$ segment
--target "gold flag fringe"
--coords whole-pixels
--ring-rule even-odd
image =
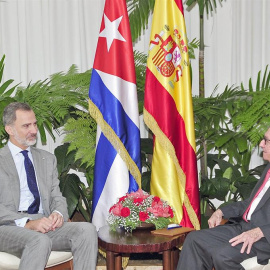
[[[178,178],[182,186],[185,190],[186,182],[186,176],[183,171],[178,161],[175,151],[175,149],[171,142],[168,138],[163,132],[160,128],[156,121],[150,113],[144,108],[143,113],[144,117],[144,121],[148,127],[152,130],[161,146],[162,146],[172,159],[176,168]],[[196,230],[200,230],[200,224],[197,216],[190,202],[189,198],[185,191],[184,198],[184,202],[183,202],[187,210],[191,222]]]
[[[112,128],[110,126],[104,119],[102,114],[96,105],[89,99],[89,111],[91,116],[95,119],[97,123],[101,128],[102,131],[108,140],[109,140],[116,150],[126,164],[128,169],[138,184],[141,189],[141,173],[138,167],[134,161],[130,156],[128,152],[123,144]]]

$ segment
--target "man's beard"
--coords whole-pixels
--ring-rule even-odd
[[[13,132],[14,130],[14,139],[20,143],[20,144],[25,146],[28,147],[36,144],[37,138],[36,134],[35,136],[30,135],[32,136],[30,137],[34,137],[36,138],[29,140],[31,139],[26,138],[26,139],[21,138],[18,134],[16,130],[14,128]]]

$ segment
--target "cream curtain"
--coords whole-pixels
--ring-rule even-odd
[[[205,21],[204,25],[205,29],[205,81],[206,95],[209,96],[217,84],[219,86],[218,91],[223,91],[226,85],[239,85],[242,81],[248,88],[248,81],[251,76],[255,85],[255,80],[259,71],[265,69],[266,65],[270,63],[270,52],[269,48],[270,40],[270,32],[267,27],[270,22],[270,0],[223,0],[222,5],[218,4],[217,8],[217,12],[207,17],[205,14]],[[185,11],[186,22],[188,37],[190,40],[199,37],[199,18],[197,6],[189,12]],[[194,73],[193,80],[193,95],[198,95],[198,70],[197,57],[196,61],[192,61],[192,65]]]
[[[66,71],[72,64],[76,64],[81,72],[92,67],[104,4],[105,0],[1,0],[0,5],[0,56],[6,55],[4,79],[14,79],[24,85],[30,82],[44,79],[55,72]],[[210,95],[217,84],[221,92],[226,85],[239,85],[242,81],[246,85],[250,77],[255,78],[259,70],[263,70],[270,61],[270,52],[268,48],[270,43],[270,32],[267,27],[270,23],[270,0],[223,0],[222,5],[218,4],[217,11],[207,17],[205,14],[205,73],[206,95]],[[197,5],[188,11],[184,4],[187,31],[188,39],[199,38],[199,17]],[[150,31],[150,25],[138,42],[133,45],[135,49],[147,53]],[[198,52],[197,59],[192,61],[193,71],[193,95],[198,95]]]
[[[67,71],[72,64],[76,64],[82,72],[92,67],[104,4],[105,0],[1,0],[0,5],[0,56],[6,54],[4,79],[14,79],[16,83],[27,85],[30,81],[34,82],[48,78],[51,74],[62,71]],[[220,85],[217,91],[222,92],[226,85],[239,85],[242,81],[247,87],[249,77],[255,79],[259,70],[264,70],[265,66],[270,63],[270,33],[268,29],[270,22],[270,0],[223,0],[222,5],[218,4],[217,11],[207,17],[205,14],[205,42],[206,46],[205,53],[205,79],[206,97],[211,94],[216,85]],[[188,39],[199,38],[199,16],[197,4],[189,12],[185,4],[184,7]],[[137,50],[147,53],[150,33],[150,22],[149,27],[134,47]],[[198,95],[198,50],[196,53],[197,59],[192,61],[193,73],[193,95]],[[49,151],[53,151],[55,145],[50,143],[47,147]]]
[[[82,72],[91,67],[93,61],[101,19],[104,4],[104,0],[4,0],[0,2],[0,24],[1,28],[0,49],[0,55],[6,54],[5,79],[13,78],[17,82],[21,82],[26,85],[29,81],[34,82],[38,80],[43,79],[56,72],[63,71],[67,71],[72,64],[76,64]]]

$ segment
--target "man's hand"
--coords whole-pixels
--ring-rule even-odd
[[[208,222],[209,228],[213,228],[219,225],[220,225],[220,222],[221,224],[223,214],[221,210],[219,209],[215,211],[209,219]]]
[[[229,240],[229,241],[233,247],[241,243],[243,243],[242,247],[240,251],[242,253],[244,253],[246,249],[246,253],[249,254],[251,250],[253,243],[254,243],[260,240],[264,235],[260,228],[258,226],[257,228],[247,231]]]
[[[29,228],[28,229],[43,233],[47,233],[47,232],[52,230],[53,226],[53,221],[46,217],[44,217],[36,220],[30,220],[30,221],[26,223],[25,228]]]
[[[40,219],[34,220],[30,220],[30,221],[26,223],[25,228],[27,228],[38,232],[45,233],[50,232],[48,231],[53,231],[57,228],[61,227],[63,225],[64,221],[63,217],[58,213],[57,212],[53,212],[48,218],[46,217],[44,217]]]
[[[57,228],[62,227],[62,226],[64,222],[64,218],[59,213],[55,212],[54,212],[48,217],[52,222],[52,226],[51,230],[55,230]]]

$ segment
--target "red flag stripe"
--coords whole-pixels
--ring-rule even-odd
[[[174,146],[176,150],[175,151],[177,157],[180,165],[188,180],[186,183],[185,190],[196,213],[198,213],[197,208],[199,201],[198,182],[196,166],[196,155],[187,138],[185,130],[185,122],[177,110],[174,100],[164,87],[159,82],[152,72],[147,68],[147,82],[146,88],[151,89],[156,89],[153,91],[146,91],[145,96],[145,109],[154,117],[160,128]],[[184,147],[185,151],[181,151]],[[157,110],[154,108],[160,108]]]
[[[120,77],[125,80],[131,82],[136,83],[135,71],[133,49],[126,45],[128,44],[132,44],[131,37],[128,14],[127,12],[126,3],[123,1],[118,1],[117,5],[115,5],[114,1],[107,1],[104,10],[104,15],[106,15],[111,22],[123,16],[120,24],[118,29],[125,41],[114,39],[112,43],[109,52],[107,46],[106,38],[102,37],[99,37],[96,51],[95,60],[93,66],[94,69],[103,71],[103,72]],[[101,33],[105,27],[104,19],[103,15],[100,31]]]

